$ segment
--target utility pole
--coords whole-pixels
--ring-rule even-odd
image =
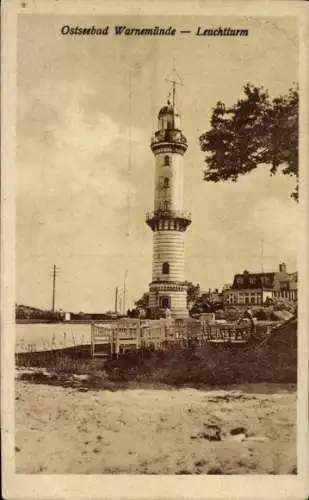
[[[117,315],[118,307],[118,286],[116,286],[115,289],[115,312]]]
[[[57,274],[59,271],[59,267],[58,269],[54,263],[51,273],[52,279],[52,312],[55,312],[55,306],[56,288],[56,276],[59,274]]]
[[[123,313],[125,316],[126,312],[126,283],[128,271],[127,270],[125,271],[124,280],[123,297]]]

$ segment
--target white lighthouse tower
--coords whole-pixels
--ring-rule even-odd
[[[161,108],[158,115],[158,127],[151,140],[150,146],[155,158],[155,182],[154,205],[153,211],[147,213],[146,222],[153,232],[153,250],[152,281],[149,287],[149,305],[150,311],[153,315],[161,309],[170,309],[173,318],[184,318],[188,316],[187,301],[187,287],[184,275],[184,233],[191,222],[191,215],[183,209],[183,158],[188,146],[186,138],[181,131],[180,116],[176,109],[175,99],[176,89],[174,79],[172,101],[168,100],[166,105]]]

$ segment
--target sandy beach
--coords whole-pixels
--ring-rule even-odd
[[[102,474],[108,473],[159,474],[290,474],[296,472],[296,389],[287,385],[280,388],[265,384],[259,384],[228,390],[165,389],[90,390],[59,387],[16,380],[16,473]]]

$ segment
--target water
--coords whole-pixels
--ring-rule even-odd
[[[15,348],[15,352],[39,351],[71,347],[75,345],[85,345],[91,343],[91,324],[69,324],[58,323],[54,324],[16,324]]]

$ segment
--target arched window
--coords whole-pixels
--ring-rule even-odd
[[[164,262],[162,266],[162,274],[169,274],[169,264],[170,263]]]
[[[165,177],[164,179],[163,186],[165,188],[169,188],[169,178]]]
[[[170,157],[167,155],[165,155],[164,158],[164,166],[170,166]]]

